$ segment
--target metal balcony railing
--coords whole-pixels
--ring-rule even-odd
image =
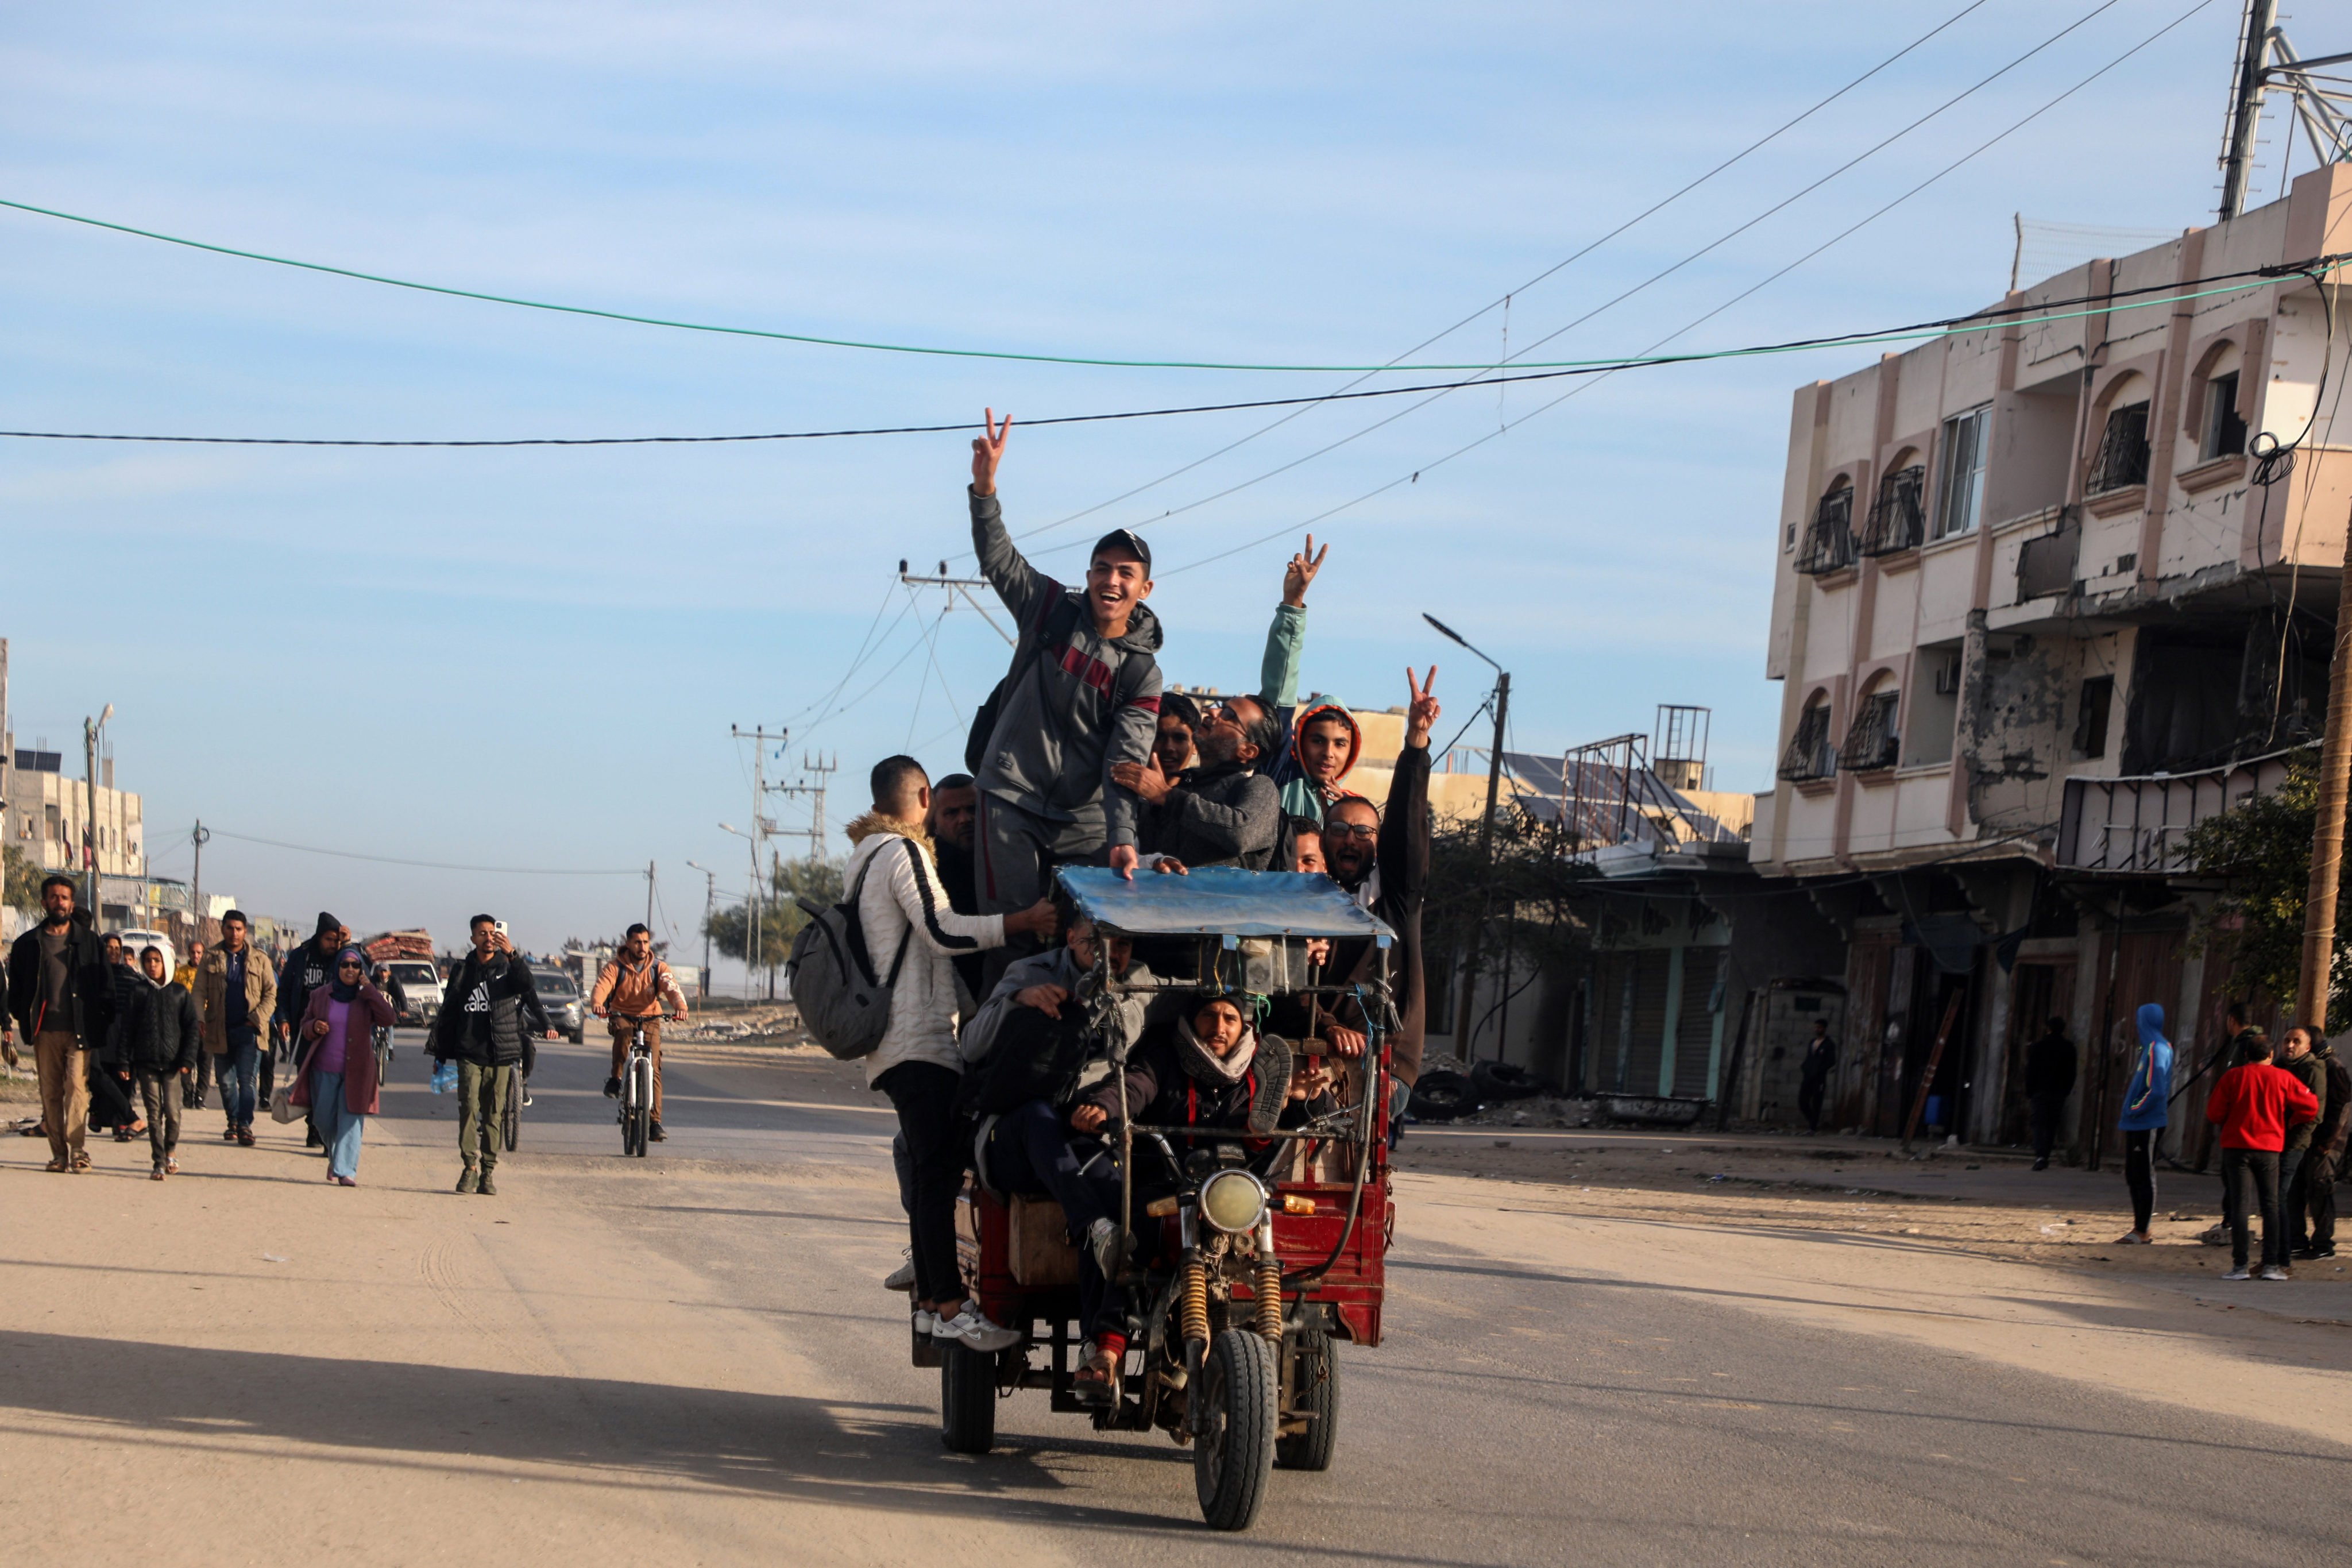
[[[2194,773],[2116,778],[2071,777],[2066,780],[2055,858],[2061,868],[2095,871],[2184,874],[2196,870],[2181,842],[2193,826],[2251,798],[2276,791],[2286,780],[2292,760],[2315,749],[2306,745]]]
[[[1802,783],[1832,777],[1837,768],[1837,752],[1830,738],[1830,714],[1826,704],[1806,709],[1781,760],[1777,775],[1786,781]]]
[[[1899,759],[1899,736],[1895,728],[1898,694],[1889,691],[1870,696],[1863,701],[1837,754],[1837,766],[1851,773],[1894,768]]]
[[[2147,436],[2149,404],[2142,402],[2116,407],[2109,413],[2102,439],[2088,479],[2087,492],[2094,495],[2146,484],[2151,455]]]
[[[1885,555],[1917,547],[1924,540],[1926,521],[1924,504],[1925,466],[1914,464],[1888,474],[1881,483],[1858,545],[1860,554],[1867,556]]]
[[[1858,558],[1852,524],[1853,494],[1851,485],[1842,485],[1822,497],[1803,539],[1794,568],[1801,574],[1819,575],[1853,565]]]

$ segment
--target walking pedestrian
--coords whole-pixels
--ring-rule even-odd
[[[184,1110],[203,1109],[211,1084],[213,1058],[199,1047],[193,1071],[183,1077],[180,1087]],[[207,946],[199,939],[192,943],[189,951],[173,974],[173,982],[181,985],[193,999],[196,991],[196,980]]]
[[[2232,1280],[2249,1279],[2249,1234],[2252,1214],[2258,1205],[2263,1225],[2263,1250],[2258,1278],[2282,1281],[2291,1277],[2278,1181],[2279,1155],[2293,1127],[2317,1118],[2320,1103],[2298,1077],[2273,1064],[2267,1038],[2242,1038],[2242,1049],[2250,1059],[2224,1073],[2209,1098],[2206,1115],[2220,1130],[2223,1175],[2236,1193],[2232,1211],[2232,1268],[2221,1278]]]
[[[485,912],[468,922],[473,948],[453,973],[430,1037],[430,1052],[437,1063],[455,1059],[458,1065],[459,1117],[458,1142],[463,1167],[455,1189],[458,1194],[497,1194],[492,1173],[499,1158],[509,1097],[516,1092],[517,1071],[528,1056],[527,1030],[551,1040],[557,1034],[540,1000],[527,964],[518,956],[501,921]]]
[[[13,942],[8,958],[7,993],[16,1026],[35,1048],[45,1131],[53,1155],[46,1169],[58,1173],[87,1171],[90,1163],[85,1147],[89,1100],[86,1053],[106,1040],[113,1006],[112,975],[88,914],[76,909],[74,879],[53,872],[40,885],[43,921]]]
[[[2118,1129],[2124,1132],[2124,1166],[2134,1213],[2134,1229],[2119,1239],[2118,1245],[2148,1245],[2152,1240],[2149,1231],[2156,1194],[2153,1161],[2155,1140],[2168,1124],[2169,1085],[2175,1052],[2165,1032],[2164,1008],[2150,1002],[2138,1007],[2136,1018],[2141,1050],[2125,1087]]]
[[[197,996],[205,1051],[212,1058],[225,1113],[224,1140],[251,1148],[262,1043],[276,1007],[277,985],[273,966],[249,942],[249,922],[242,911],[232,909],[222,917],[222,943],[206,955],[198,971]]]
[[[148,1130],[138,1111],[131,1064],[120,1042],[120,1031],[110,1026],[105,1038],[85,1055],[90,1105],[87,1124],[91,1131],[111,1131],[115,1142],[127,1143]],[[117,1017],[134,1002],[136,993],[148,989],[147,982],[127,952],[119,934],[107,932],[102,939],[112,1000],[111,1013]]]
[[[2352,1072],[2327,1039],[2322,1038],[2313,1047],[2313,1055],[2321,1062],[2326,1078],[2320,1116],[2312,1134],[2309,1152],[2297,1173],[2305,1191],[2305,1208],[2308,1225],[2307,1242],[2292,1255],[2298,1259],[2316,1259],[2335,1257],[2336,1184],[2344,1165],[2348,1124],[2352,1124]]]
[[[340,953],[350,944],[350,931],[334,915],[321,910],[317,917],[313,936],[288,955],[278,980],[278,1001],[273,1027],[277,1047],[264,1065],[259,1105],[264,1110],[270,1108],[275,1060],[282,1056],[290,1065],[299,1048],[299,1036],[311,994],[331,982]],[[320,1140],[316,1124],[306,1119],[306,1147],[320,1147]]]
[[[2027,1095],[2035,1171],[2047,1170],[2067,1099],[2074,1087],[2077,1070],[2076,1045],[2068,1037],[2066,1020],[2053,1016],[2047,1020],[2044,1033],[2027,1047],[2022,1085]]]
[[[141,980],[121,999],[111,1032],[118,1052],[128,1063],[144,1115],[152,1161],[151,1179],[161,1182],[179,1171],[175,1152],[183,1119],[182,1085],[202,1054],[197,1005],[187,986],[167,975],[162,949],[150,944],[141,952]]]
[[[1828,1019],[1817,1016],[1814,1023],[1814,1031],[1800,1065],[1799,1109],[1806,1119],[1810,1132],[1819,1132],[1828,1083],[1836,1063],[1837,1043],[1830,1037]]]
[[[391,1003],[366,977],[365,956],[353,947],[341,952],[329,983],[312,992],[300,1022],[295,1080],[289,1090],[297,1105],[308,1108],[329,1161],[328,1179],[343,1186],[354,1186],[365,1118],[379,1110],[379,1086],[373,1041],[376,1028],[389,1027],[394,1014]]]
[[[2305,1215],[2308,1194],[2303,1168],[2309,1156],[2316,1121],[2290,1128],[2281,1152],[2279,1182],[2282,1209],[2290,1253],[2307,1247]],[[2283,1050],[2275,1065],[2297,1078],[2324,1109],[2327,1097],[2326,1065],[2314,1051],[2321,1037],[2317,1029],[2302,1025],[2291,1026],[2281,1037]]]

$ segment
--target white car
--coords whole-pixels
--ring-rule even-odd
[[[116,933],[125,948],[129,962],[136,968],[139,964],[141,952],[148,946],[158,947],[163,957],[167,982],[177,967],[176,954],[173,943],[163,932],[151,930],[126,930]]]
[[[443,986],[437,968],[431,961],[395,958],[381,961],[399,987],[396,1023],[404,1026],[430,1026],[443,1004]]]

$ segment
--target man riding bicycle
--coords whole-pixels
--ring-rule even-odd
[[[593,1016],[609,1020],[612,1041],[611,1074],[603,1090],[607,1098],[618,1098],[631,1042],[641,1022],[652,1061],[652,1121],[647,1135],[653,1141],[663,1141],[660,1029],[661,1015],[666,1012],[672,1022],[684,1022],[688,1016],[686,998],[666,965],[653,956],[651,932],[643,922],[629,926],[619,955],[603,964],[593,988],[589,1002]]]

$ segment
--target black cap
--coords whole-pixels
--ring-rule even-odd
[[[1101,554],[1107,550],[1114,549],[1131,553],[1141,561],[1148,574],[1152,565],[1151,551],[1146,542],[1132,530],[1122,528],[1108,532],[1097,542],[1089,559]]]

